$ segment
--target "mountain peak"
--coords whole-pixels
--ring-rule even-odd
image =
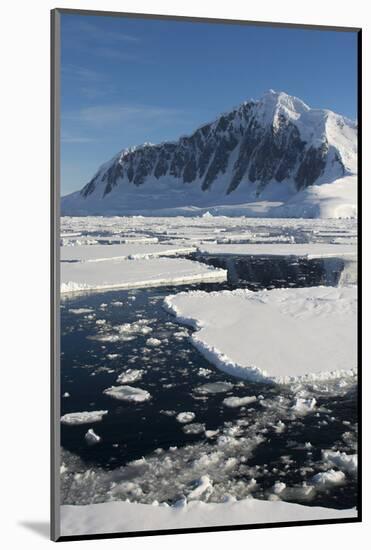
[[[122,151],[109,162],[104,164],[76,196],[64,200],[64,208],[69,204],[83,204],[83,208],[97,208],[105,210],[104,204],[114,204],[115,213],[118,209],[117,200],[128,211],[140,211],[143,202],[151,204],[151,208],[162,208],[165,201],[173,207],[217,203],[222,200],[239,200],[243,202],[266,193],[267,196],[293,193],[315,184],[329,183],[357,171],[357,139],[355,126],[341,116],[326,110],[310,109],[300,98],[270,89],[260,99],[246,102],[197,129],[190,135],[180,137],[178,141],[165,142],[156,145],[146,144]]]
[[[258,102],[259,110],[261,111],[261,115],[265,122],[270,121],[274,121],[280,115],[286,115],[288,118],[296,120],[304,113],[310,110],[309,106],[300,99],[294,96],[292,96],[282,91],[278,92],[272,89],[270,89],[264,93],[262,97]]]

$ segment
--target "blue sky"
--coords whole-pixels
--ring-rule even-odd
[[[62,18],[61,103],[61,127],[62,195],[79,189],[90,180],[99,166],[123,148],[145,142],[156,143],[190,133],[200,125],[250,98],[257,99],[270,88],[297,96],[313,107],[328,108],[354,119],[356,115],[357,36],[355,32],[318,31],[255,26],[201,23],[64,14]]]

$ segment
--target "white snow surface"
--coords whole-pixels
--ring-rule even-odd
[[[109,260],[102,262],[61,262],[61,293],[81,292],[119,288],[135,288],[157,286],[169,284],[178,285],[204,281],[225,281],[227,277],[227,271],[183,258],[155,258],[132,261]]]
[[[198,501],[184,502],[179,506],[154,505],[123,502],[114,502],[85,505],[61,505],[61,532],[62,536],[106,533],[188,528],[235,525],[247,525],[263,523],[316,520],[323,519],[356,518],[358,513],[355,509],[339,510],[328,508],[307,506],[279,501],[269,501],[250,498],[238,501],[233,500],[223,503],[207,503]]]
[[[240,378],[285,383],[297,378],[308,379],[327,379],[354,373],[357,366],[357,322],[357,291],[355,286],[343,287],[315,287],[292,289],[278,289],[255,292],[241,290],[214,292],[190,291],[167,297],[164,302],[165,308],[177,316],[179,321],[193,326],[196,330],[191,339],[193,344],[220,369]]]

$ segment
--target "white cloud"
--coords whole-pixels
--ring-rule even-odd
[[[162,119],[175,118],[179,119],[185,117],[185,112],[179,109],[141,105],[135,105],[118,104],[114,105],[100,105],[84,108],[74,113],[65,114],[64,119],[87,124],[93,126],[106,126],[115,124],[132,123],[139,124],[157,122]]]
[[[107,41],[126,42],[137,43],[141,40],[136,36],[124,32],[118,31],[114,31],[106,29],[87,21],[74,21],[74,24],[70,26],[70,30],[77,33],[79,40],[84,39],[89,39],[96,41]]]

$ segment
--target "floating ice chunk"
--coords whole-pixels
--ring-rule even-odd
[[[115,301],[111,302],[111,305],[117,307],[123,306],[124,304],[123,302],[119,301]]]
[[[97,319],[96,321],[96,325],[104,325],[108,322],[104,319]]]
[[[213,490],[212,482],[209,477],[208,475],[204,475],[198,480],[197,485],[187,496],[188,500],[197,500],[203,495],[207,492],[209,496]]]
[[[109,412],[106,410],[99,410],[97,411],[90,411],[67,413],[61,417],[61,423],[68,425],[77,425],[94,423],[102,421],[103,416]]]
[[[279,420],[274,428],[277,434],[278,433],[282,433],[285,429],[286,427],[284,423],[280,420]]]
[[[314,410],[316,406],[316,400],[315,398],[311,398],[307,399],[298,397],[299,398],[296,398],[293,407],[292,405],[292,410],[293,410],[301,414],[305,414],[309,412]]]
[[[272,489],[274,494],[279,495],[286,489],[286,485],[285,483],[280,481],[276,481],[274,484]]]
[[[78,315],[90,313],[92,313],[94,310],[90,308],[71,308],[67,311],[69,311],[69,313],[74,313],[72,314]]]
[[[65,392],[63,395],[64,399],[65,398],[71,397],[70,396],[69,392]]]
[[[210,439],[214,438],[217,434],[218,436],[219,430],[206,430],[205,433],[206,437]]]
[[[320,472],[314,475],[311,479],[311,484],[318,486],[322,486],[337,485],[343,483],[345,480],[345,474],[341,471],[336,471],[331,469],[325,472]]]
[[[358,454],[349,455],[343,452],[337,451],[322,451],[322,455],[324,460],[337,467],[341,470],[349,473],[353,474],[357,472],[358,460]]]
[[[200,423],[194,423],[190,424],[187,424],[183,426],[183,429],[184,433],[189,434],[199,434],[205,431],[205,425]]]
[[[146,345],[153,347],[157,347],[161,345],[161,340],[160,340],[156,338],[150,338],[146,340]]]
[[[211,370],[203,367],[201,367],[200,369],[199,367],[197,374],[200,376],[206,377],[207,378],[212,372]]]
[[[107,354],[107,358],[110,360],[113,360],[121,356],[119,355],[121,354],[114,353],[112,354]]]
[[[233,408],[241,407],[252,403],[256,402],[257,400],[256,396],[250,396],[242,397],[230,396],[232,397],[228,397],[223,400],[223,404],[228,407]]]
[[[183,424],[185,424],[193,421],[195,417],[195,413],[193,412],[180,412],[176,417],[177,421]]]
[[[162,414],[166,416],[175,416],[176,412],[177,411],[171,410],[159,410],[160,414]]]
[[[151,394],[147,391],[139,388],[123,385],[125,386],[113,386],[104,390],[103,393],[115,399],[120,400],[131,402],[143,402],[148,400],[151,398]]]
[[[196,388],[195,390],[197,393],[204,394],[212,394],[223,393],[228,391],[233,388],[233,384],[232,384],[228,382],[214,382],[210,383],[207,383],[203,385]]]
[[[112,327],[112,332],[104,332],[87,338],[104,342],[114,342],[129,341],[141,335],[145,335],[152,332],[152,328],[146,324],[150,320],[142,319],[132,323],[126,323]]]
[[[89,445],[94,445],[100,442],[101,441],[101,437],[96,434],[93,429],[89,429],[86,433],[85,436],[85,440],[88,444]]]
[[[117,379],[116,378],[116,383],[120,384],[124,384],[133,382],[137,381],[141,379],[143,375],[143,371],[138,369],[128,369],[119,375]]]

